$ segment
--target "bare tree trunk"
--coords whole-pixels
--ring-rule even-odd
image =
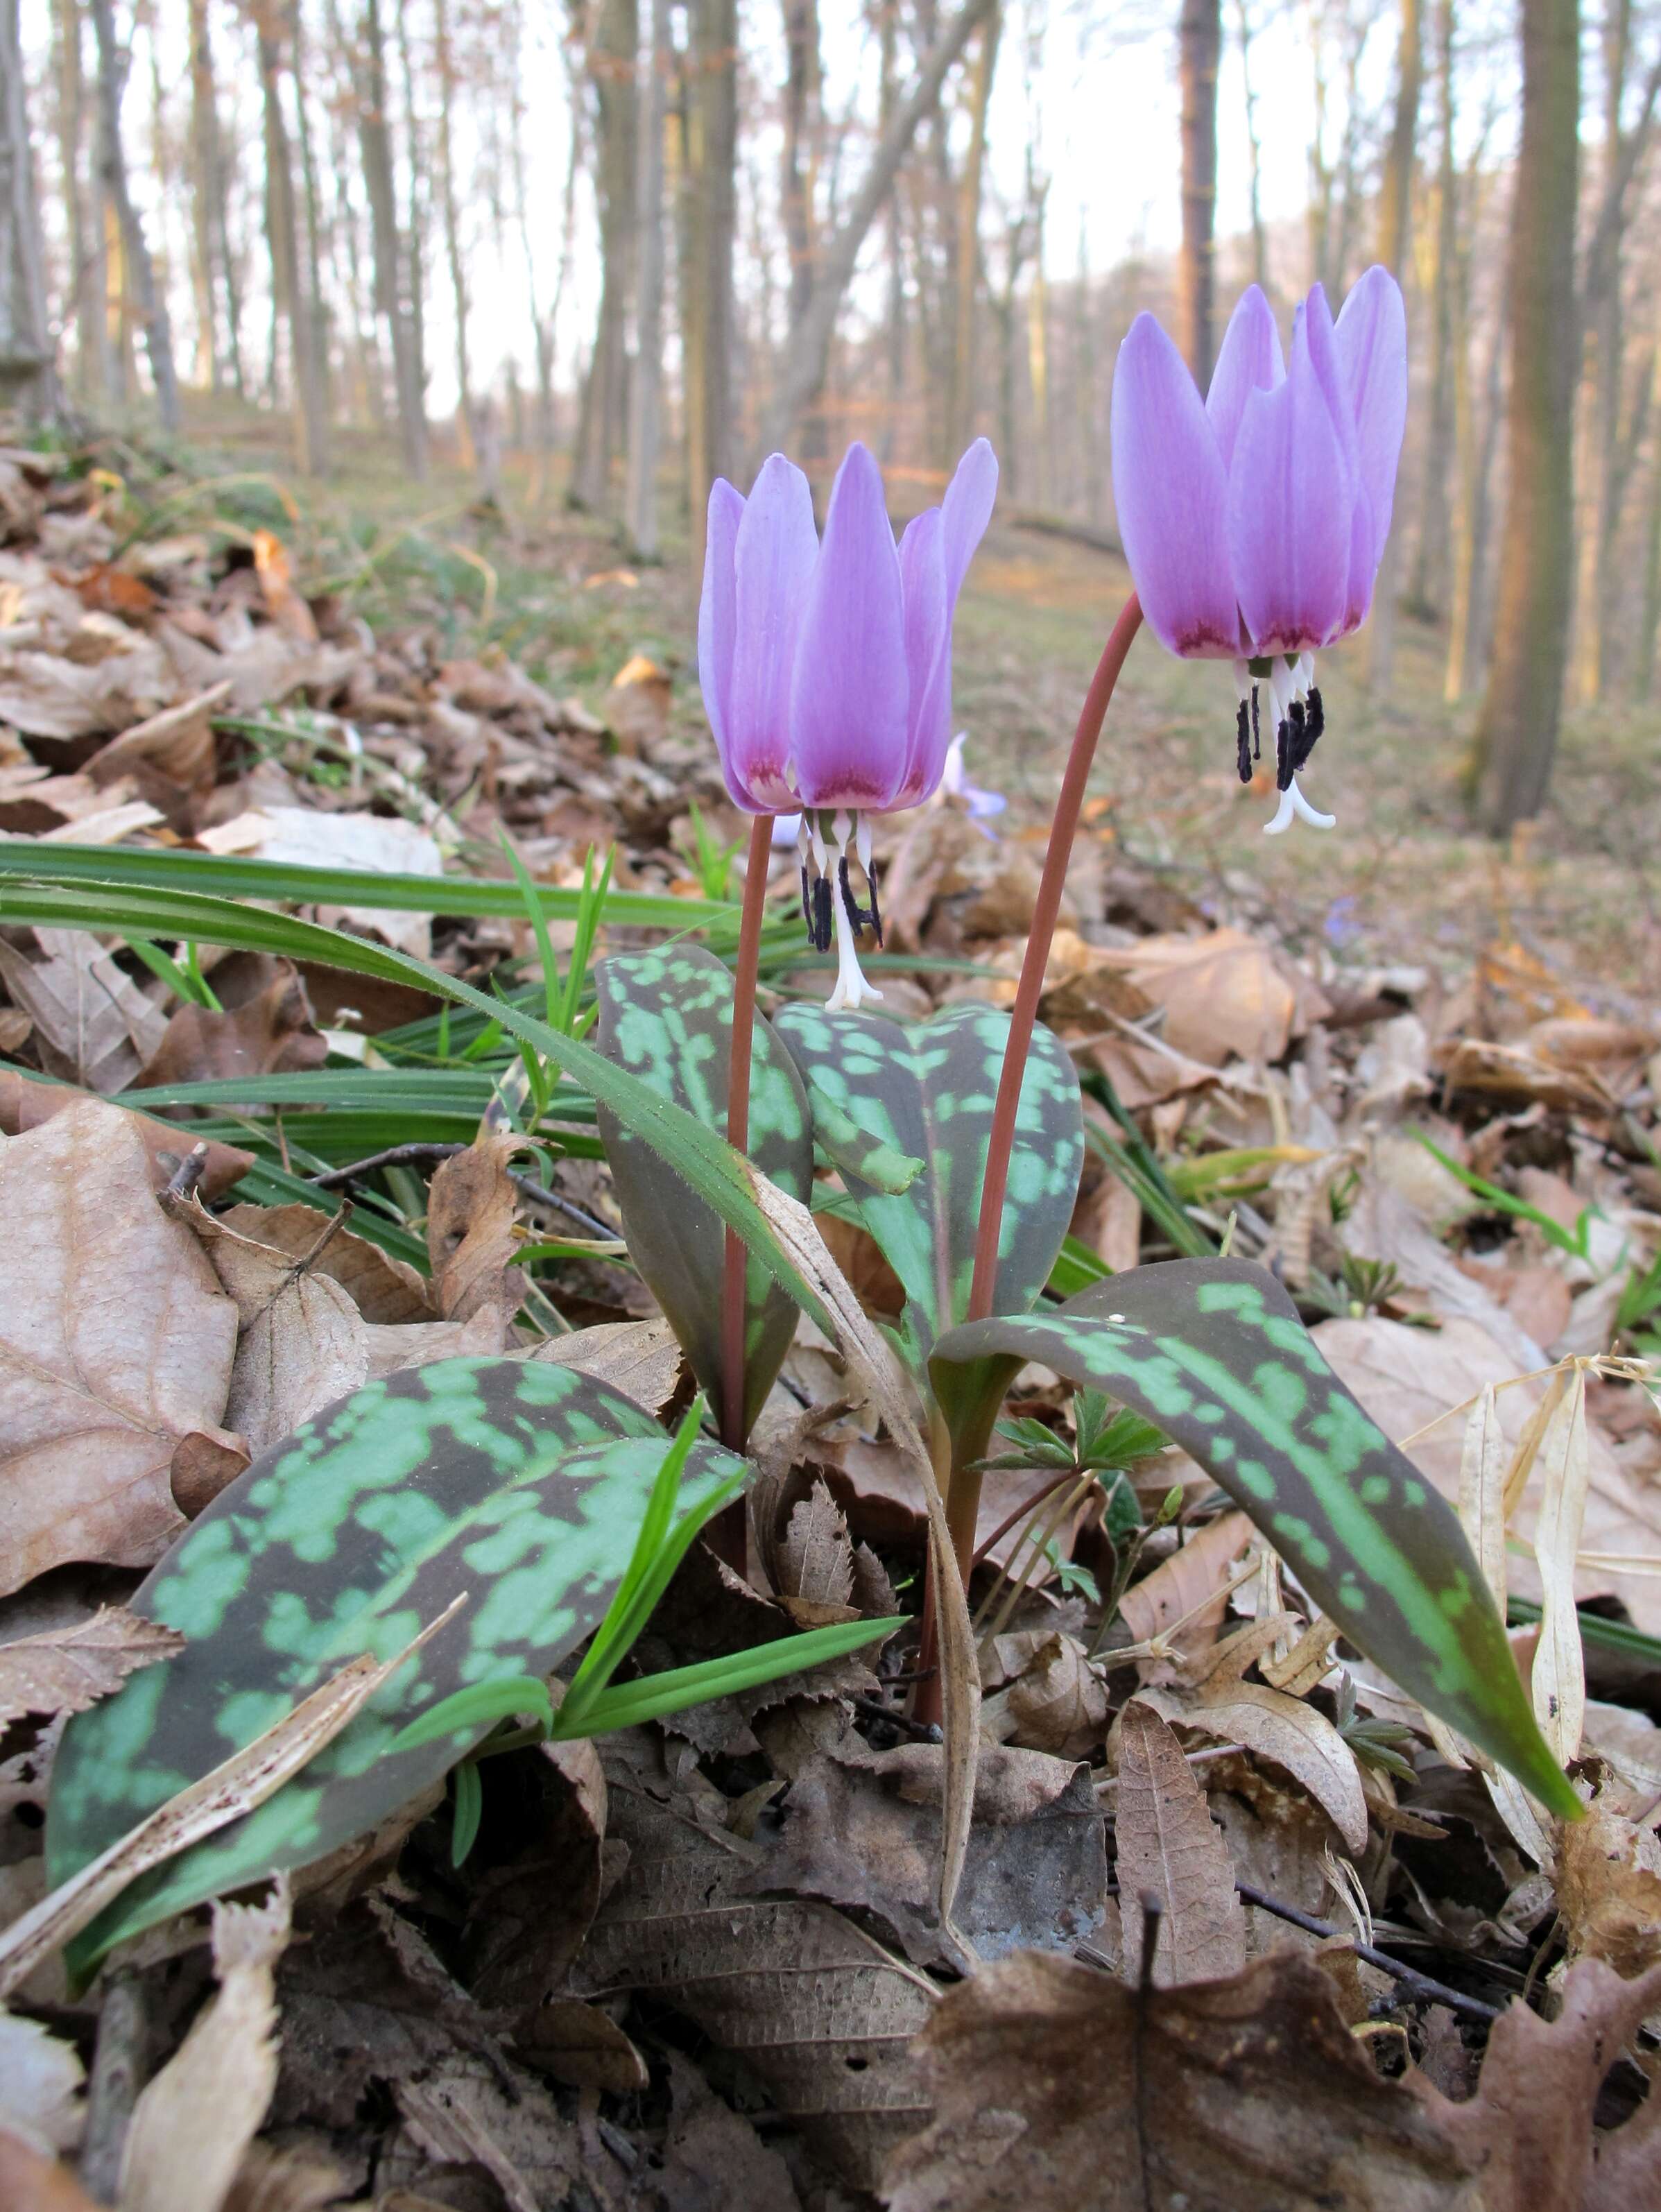
[[[1081,206],[1076,270],[1073,289],[1070,346],[1076,441],[1077,469],[1068,505],[1076,505],[1086,522],[1094,522],[1100,506],[1098,419],[1095,401],[1096,383],[1091,324],[1089,267],[1086,210]]]
[[[56,410],[58,386],[45,309],[43,243],[34,183],[17,0],[0,0],[0,403],[19,407],[28,420],[38,420]]]
[[[1633,674],[1632,696],[1640,704],[1651,702],[1657,669],[1658,632],[1661,630],[1661,349],[1655,352],[1650,416],[1655,427],[1652,434],[1648,503],[1645,523],[1642,605]]]
[[[1032,212],[1034,267],[1027,300],[1028,377],[1031,393],[1034,463],[1033,479],[1034,497],[1040,508],[1048,513],[1055,502],[1051,449],[1049,307],[1045,261],[1045,222],[1049,184],[1046,179],[1042,184],[1028,183]]]
[[[1247,143],[1249,186],[1248,204],[1252,246],[1252,281],[1266,290],[1268,283],[1267,240],[1261,205],[1261,179],[1262,151],[1257,117],[1257,104],[1251,70],[1251,46],[1253,34],[1250,18],[1249,0],[1237,0],[1236,18],[1240,52],[1244,100],[1244,119]]]
[[[460,231],[460,212],[454,168],[452,110],[458,96],[446,0],[433,0],[436,62],[439,92],[438,125],[439,178],[445,246],[453,301],[459,459],[464,470],[475,471],[479,459],[478,427],[471,382],[469,343],[470,300]]]
[[[1574,270],[1579,87],[1579,0],[1522,0],[1523,113],[1508,259],[1511,382],[1507,435],[1509,485],[1493,659],[1476,741],[1475,770],[1481,814],[1490,832],[1500,836],[1540,809],[1548,790],[1560,719],[1573,575],[1573,417],[1577,364]]]
[[[290,0],[289,15],[297,137],[305,203],[306,254],[303,277],[308,371],[319,430],[318,451],[321,456],[330,409],[330,349],[327,307],[322,281],[322,214],[307,108],[303,13],[300,0]]]
[[[866,234],[893,191],[895,177],[924,118],[936,108],[946,76],[997,0],[967,0],[923,60],[913,90],[900,103],[876,148],[847,213],[823,247],[809,304],[786,351],[764,421],[763,446],[783,446],[800,414],[822,387],[837,315]]]
[[[627,373],[626,324],[633,263],[637,112],[635,79],[639,44],[638,0],[602,0],[587,58],[598,110],[596,187],[599,203],[603,284],[594,343],[585,392],[570,498],[574,506],[598,511],[609,502],[612,463],[621,448],[625,431]]]
[[[973,437],[975,407],[974,369],[976,313],[981,280],[980,216],[986,152],[987,118],[1003,22],[1002,5],[994,5],[982,28],[969,90],[969,136],[958,187],[954,338],[951,378],[940,458],[949,468]]]
[[[101,229],[95,205],[89,206],[81,165],[86,131],[87,105],[79,0],[56,0],[53,11],[58,136],[70,257],[70,291],[76,329],[76,383],[82,396],[102,398],[114,382],[104,313],[105,276]]]
[[[804,311],[813,287],[815,193],[818,161],[821,67],[817,0],[782,0],[787,71],[784,99],[784,145],[781,166],[781,214],[789,270],[788,327],[793,331]]]
[[[736,441],[732,394],[734,321],[733,261],[737,218],[736,175],[737,131],[736,0],[693,0],[682,191],[682,310],[687,478],[690,526],[696,564],[700,567],[709,492],[715,477],[734,472]]]
[[[635,356],[632,377],[626,527],[633,554],[642,559],[656,558],[658,550],[658,477],[659,457],[664,278],[665,275],[664,156],[668,77],[675,58],[668,0],[652,0],[652,33],[647,52],[640,125],[637,206],[638,254]]]
[[[1409,596],[1420,611],[1429,614],[1440,606],[1446,590],[1449,526],[1449,482],[1453,440],[1453,300],[1458,275],[1458,174],[1455,161],[1454,0],[1438,0],[1436,56],[1439,137],[1434,270],[1432,289],[1432,375],[1417,541]]]
[[[158,287],[140,219],[130,196],[120,131],[120,107],[130,57],[116,39],[112,0],[90,0],[99,57],[99,173],[118,229],[126,270],[142,318],[161,422],[165,431],[176,432],[182,424],[170,324],[164,296]]]
[[[904,196],[897,183],[888,201],[887,228],[888,293],[886,331],[888,421],[882,445],[883,459],[888,459],[897,432],[906,379],[906,323],[905,266],[906,248]],[[891,123],[897,96],[895,77],[897,54],[897,0],[882,0],[878,136],[885,137]]]
[[[300,264],[299,228],[289,138],[282,101],[282,61],[279,24],[274,6],[265,5],[256,17],[257,50],[262,90],[266,177],[265,216],[272,273],[274,313],[286,330],[299,466],[306,475],[320,474],[325,465],[325,427],[321,392],[318,388],[310,302]]]
[[[430,169],[416,105],[415,76],[409,32],[410,9],[403,0],[395,0],[394,13],[402,85],[407,164],[409,179],[408,216],[404,228],[404,268],[409,304],[409,329],[424,426],[425,397],[428,380],[426,346],[426,324],[427,216],[430,207]]]
[[[365,0],[361,27],[361,58],[358,71],[357,124],[361,158],[370,216],[375,309],[385,323],[393,371],[395,398],[403,465],[418,481],[427,474],[427,443],[422,382],[411,316],[406,246],[399,227],[389,116],[385,43],[378,0]]]
[[[1179,71],[1181,102],[1182,234],[1179,269],[1179,337],[1182,350],[1202,390],[1208,386],[1214,357],[1215,222],[1216,185],[1216,100],[1222,40],[1221,0],[1183,0],[1179,32]]]
[[[1459,420],[1459,507],[1454,549],[1453,583],[1445,696],[1452,702],[1476,690],[1487,654],[1490,622],[1489,556],[1494,477],[1504,415],[1504,373],[1507,313],[1503,298],[1496,307],[1483,376],[1480,439],[1470,387],[1467,337],[1460,336],[1456,367],[1456,417]]]
[[[1405,270],[1409,249],[1417,125],[1422,85],[1422,0],[1402,0],[1394,112],[1380,193],[1377,258],[1399,279]],[[1368,681],[1375,690],[1384,690],[1390,683],[1393,666],[1397,596],[1401,570],[1400,534],[1394,531],[1387,540],[1375,585],[1373,609],[1369,629]]]
[[[1329,100],[1326,47],[1318,0],[1309,0],[1308,32],[1312,68],[1312,125],[1310,137],[1308,210],[1309,263],[1312,282],[1331,283],[1330,255],[1335,175],[1326,159],[1325,141]]]

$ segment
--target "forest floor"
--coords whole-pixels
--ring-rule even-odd
[[[1442,701],[1440,635],[1403,617],[1388,695],[1366,690],[1363,635],[1322,668],[1328,727],[1306,782],[1337,828],[1264,838],[1273,793],[1237,783],[1230,675],[1137,641],[1104,735],[1040,1009],[1082,1079],[1085,1164],[1058,1200],[1049,1293],[1179,1256],[1263,1262],[1381,1437],[1376,1461],[1455,1506],[1509,1626],[1521,1680],[1590,1814],[1560,1825],[1339,1633],[1205,1463],[1037,1364],[1020,1370],[981,1504],[979,1773],[913,1707],[926,1525],[917,1471],[856,1347],[902,1313],[891,1254],[821,1176],[819,1222],[856,1320],[833,1340],[801,1316],[755,1440],[748,1582],[695,1545],[617,1684],[846,1630],[840,1656],[610,1731],[528,1741],[533,1698],[575,1696],[578,1642],[524,1640],[512,1707],[481,1711],[464,1750],[349,1731],[246,1820],[180,1847],[139,1822],[210,1768],[239,1814],[259,1748],[293,1745],[295,1698],[397,1621],[439,1627],[501,1567],[468,1517],[505,1495],[484,1452],[432,1450],[391,1498],[351,1425],[465,1352],[499,1392],[567,1390],[660,1452],[694,1384],[645,1279],[702,1201],[606,1152],[591,1093],[516,1053],[506,1009],[585,1030],[584,854],[610,845],[625,920],[601,916],[597,952],[735,930],[734,840],[695,678],[696,581],[678,520],[651,565],[514,463],[497,507],[443,454],[419,485],[370,437],[307,484],[269,422],[198,399],[183,462],[113,436],[58,464],[0,447],[0,2197],[20,2212],[555,2212],[1174,2211],[1637,2212],[1661,2148],[1661,894],[1654,717],[1612,708],[1569,717],[1549,811],[1504,852],[1470,829],[1459,790],[1476,708]],[[1118,557],[1008,508],[991,526],[958,609],[955,697],[972,781],[1008,797],[992,838],[949,804],[884,825],[887,1009],[908,1022],[1009,1002],[1073,717],[1129,579]],[[1235,1370],[1276,1470],[1313,1451],[1256,1338]],[[143,1571],[229,1549],[245,1580],[170,1629]],[[785,866],[762,970],[768,1011],[823,991],[790,929]],[[229,952],[156,899],[198,862]],[[441,867],[455,898],[429,922],[373,880]],[[556,904],[550,933],[532,930],[502,836]],[[720,1224],[707,1207],[688,1263],[705,1293],[719,1280]],[[964,1220],[931,1214],[937,1280],[953,1280]],[[937,1890],[957,1814],[968,1831],[954,1920]],[[261,864],[315,868],[296,918]],[[294,1475],[302,1431],[339,1491]],[[95,1896],[78,1884],[113,1838],[118,1873]],[[939,486],[895,472],[900,516]],[[391,977],[363,939],[427,963]]]

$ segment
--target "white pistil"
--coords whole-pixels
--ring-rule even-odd
[[[1264,834],[1279,835],[1289,827],[1295,816],[1318,830],[1335,826],[1336,816],[1318,811],[1304,798],[1294,775],[1287,790],[1281,793],[1276,812],[1270,823],[1264,825]]]
[[[835,860],[830,874],[838,954],[837,982],[827,1002],[827,1011],[858,1010],[865,1000],[881,1001],[882,995],[864,976],[859,964],[856,933],[843,892],[846,840],[852,824],[846,814],[839,814],[833,826],[836,840]]]

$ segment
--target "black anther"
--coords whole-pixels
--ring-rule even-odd
[[[1239,779],[1243,785],[1252,781],[1250,716],[1246,701],[1242,699],[1239,702],[1237,714],[1237,769]]]

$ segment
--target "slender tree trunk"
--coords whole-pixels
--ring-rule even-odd
[[[1454,550],[1453,585],[1445,696],[1452,702],[1476,690],[1487,653],[1490,622],[1489,557],[1494,477],[1504,415],[1503,385],[1507,316],[1503,299],[1496,308],[1483,376],[1480,439],[1470,390],[1467,338],[1461,337],[1456,373],[1462,380],[1465,419],[1460,433],[1459,513]]]
[[[454,169],[452,109],[459,95],[453,58],[446,0],[433,0],[436,58],[439,94],[438,119],[439,181],[446,253],[453,301],[459,457],[464,470],[475,471],[479,460],[478,426],[471,381],[469,340],[470,303],[461,236],[460,209]]]
[[[1048,182],[1030,188],[1033,212],[1033,272],[1028,290],[1027,317],[1028,374],[1031,394],[1034,461],[1033,479],[1035,501],[1040,509],[1048,513],[1055,504],[1051,448],[1049,305],[1045,260],[1045,226]]]
[[[330,409],[330,359],[327,307],[322,279],[322,209],[308,114],[303,9],[300,0],[290,0],[289,16],[297,138],[305,205],[306,259],[303,273],[307,367],[319,435],[318,451],[321,456]]]
[[[1422,85],[1422,0],[1402,0],[1394,110],[1380,191],[1377,258],[1400,280],[1406,270],[1410,244],[1416,137]],[[1376,583],[1369,635],[1368,681],[1376,691],[1388,688],[1393,668],[1397,598],[1402,567],[1399,532],[1393,531],[1385,550]]]
[[[394,9],[403,109],[406,158],[409,180],[403,264],[409,307],[408,321],[423,426],[428,377],[426,346],[426,310],[427,273],[427,221],[430,206],[430,168],[415,97],[415,76],[409,30],[410,9],[403,0],[395,0]]]
[[[114,25],[112,0],[89,0],[99,55],[99,172],[118,231],[126,279],[130,283],[142,318],[160,419],[165,431],[178,432],[182,420],[169,320],[165,298],[158,285],[140,220],[130,195],[120,132],[120,110],[130,57],[118,43]]]
[[[655,558],[658,550],[658,477],[659,457],[664,279],[665,276],[664,159],[668,80],[674,58],[669,0],[652,0],[652,31],[646,54],[640,123],[637,204],[638,254],[635,358],[632,377],[626,527],[634,555],[644,559]]]
[[[1308,210],[1309,264],[1312,279],[1330,287],[1332,280],[1330,258],[1335,175],[1325,154],[1329,100],[1326,40],[1318,0],[1310,0],[1307,20],[1312,63],[1312,127],[1310,135]]]
[[[1098,419],[1095,398],[1096,379],[1092,333],[1087,211],[1081,206],[1076,270],[1073,289],[1070,344],[1077,466],[1067,504],[1076,507],[1087,522],[1094,521],[1100,507]]]
[[[389,113],[385,45],[379,0],[365,0],[361,27],[361,59],[358,72],[357,126],[366,194],[369,204],[375,308],[385,325],[393,371],[395,402],[403,465],[412,477],[421,479],[427,473],[427,444],[422,383],[413,325],[406,244],[399,228]]]
[[[1658,632],[1661,630],[1661,346],[1655,352],[1650,414],[1652,423],[1647,507],[1645,521],[1642,604],[1633,674],[1632,696],[1637,703],[1652,703],[1657,670]]]
[[[997,0],[966,0],[936,40],[920,65],[917,83],[898,106],[873,155],[847,213],[821,250],[811,300],[786,353],[765,419],[762,442],[765,447],[782,447],[798,416],[822,387],[837,315],[866,234],[893,191],[895,178],[924,118],[935,111],[946,77]]]
[[[1573,576],[1573,421],[1577,362],[1574,252],[1579,167],[1579,70],[1578,0],[1522,0],[1523,112],[1509,256],[1511,376],[1507,432],[1508,492],[1493,657],[1476,744],[1476,789],[1484,824],[1498,836],[1539,811],[1549,787],[1560,720]]]
[[[737,220],[737,22],[736,0],[691,0],[682,200],[682,313],[687,477],[690,526],[696,563],[700,567],[710,488],[717,477],[734,473],[736,444],[732,387],[735,313],[733,267]]]
[[[596,333],[584,395],[578,449],[570,495],[573,505],[597,512],[609,503],[612,465],[623,444],[627,408],[627,318],[633,272],[637,160],[637,101],[635,82],[639,42],[638,0],[602,0],[588,57],[598,112],[596,185],[599,202],[602,284]]]
[[[219,259],[215,227],[219,130],[207,0],[190,0],[191,137],[193,235],[192,268],[198,325],[197,377],[217,393],[223,388],[223,356],[219,341],[217,298]]]
[[[1248,153],[1248,211],[1252,245],[1252,281],[1266,290],[1268,284],[1267,240],[1261,204],[1262,150],[1258,121],[1256,96],[1252,76],[1251,50],[1253,33],[1250,18],[1249,0],[1237,0],[1236,20],[1240,50],[1244,104],[1244,117]]]
[[[886,234],[888,290],[886,326],[886,349],[888,419],[882,446],[883,459],[889,459],[898,429],[906,380],[906,349],[905,197],[897,182],[888,200]],[[881,21],[879,116],[879,137],[887,137],[896,101],[897,0],[882,0]]]
[[[1438,0],[1436,46],[1439,154],[1434,279],[1432,284],[1432,374],[1420,507],[1420,525],[1409,596],[1422,611],[1432,612],[1440,605],[1446,590],[1449,526],[1449,483],[1454,434],[1453,350],[1454,292],[1458,276],[1458,174],[1455,161],[1454,0]]]
[[[29,421],[52,415],[58,404],[57,379],[46,316],[43,243],[34,182],[17,0],[0,0],[0,403],[18,407]]]
[[[781,216],[789,269],[788,326],[793,331],[805,309],[813,285],[815,187],[817,166],[821,72],[817,0],[783,0],[782,9],[786,59],[786,77],[784,93],[784,144],[781,165]]]
[[[110,391],[113,380],[104,313],[105,276],[101,231],[95,204],[90,205],[82,172],[82,152],[86,136],[87,103],[79,0],[55,0],[53,13],[58,138],[70,257],[70,297],[76,330],[76,385],[83,397],[101,398]]]
[[[1179,269],[1179,334],[1181,349],[1203,392],[1209,385],[1214,356],[1215,222],[1216,185],[1216,103],[1222,39],[1221,0],[1183,0],[1179,32],[1179,70],[1181,105],[1182,234]]]
[[[985,20],[969,85],[969,135],[958,186],[954,340],[951,379],[941,459],[949,468],[973,437],[975,410],[975,328],[981,277],[980,214],[984,187],[988,114],[1003,21],[1002,7],[996,4]]]
[[[322,394],[318,386],[311,307],[300,263],[298,221],[290,143],[282,106],[280,24],[274,8],[266,7],[256,19],[258,60],[262,89],[266,176],[265,216],[272,272],[274,313],[286,331],[288,360],[294,401],[297,465],[308,475],[320,474],[326,465],[325,426]]]

